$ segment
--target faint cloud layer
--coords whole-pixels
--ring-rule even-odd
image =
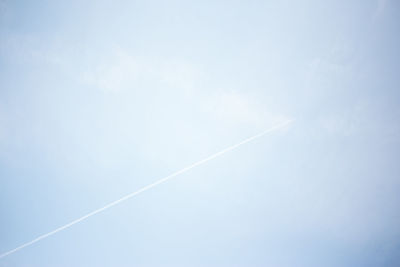
[[[244,123],[258,127],[269,126],[274,123],[280,122],[287,119],[285,116],[269,113],[268,108],[256,103],[250,96],[237,89],[213,87],[210,82],[207,85],[207,72],[196,66],[186,62],[167,59],[151,60],[141,59],[137,59],[129,54],[129,52],[119,47],[113,50],[110,62],[101,63],[100,65],[89,66],[90,71],[86,71],[82,80],[89,85],[94,86],[105,92],[111,92],[116,93],[126,91],[143,90],[151,86],[159,87],[157,90],[162,91],[166,101],[173,97],[194,105],[190,106],[201,112],[205,112],[212,118],[231,125],[235,124],[238,126]],[[156,98],[159,96],[155,95],[152,97]]]
[[[127,1],[83,2],[72,0],[64,3],[16,1],[0,2],[0,35],[0,148],[1,201],[5,216],[0,228],[3,251],[30,235],[46,231],[126,193],[288,119],[297,119],[290,128],[274,133],[193,172],[183,179],[170,183],[73,230],[12,259],[19,266],[58,266],[61,261],[70,266],[107,266],[106,258],[118,265],[189,266],[198,260],[199,266],[301,266],[384,266],[375,263],[382,258],[381,250],[386,250],[385,258],[395,257],[397,250],[395,239],[399,237],[398,186],[399,131],[398,54],[397,20],[391,1],[309,1],[219,2],[211,1],[191,2]],[[55,257],[31,257],[48,253]]]
[[[372,21],[376,21],[378,18],[382,16],[384,12],[387,5],[388,0],[377,0],[377,6],[372,16]]]
[[[69,84],[60,86],[68,88],[69,95],[74,97],[63,98],[64,94],[52,89],[53,84],[42,84],[43,89],[42,98],[53,100],[35,111],[42,114],[41,109],[52,109],[51,113],[43,112],[44,118],[57,117],[55,124],[49,125],[39,122],[40,127],[48,127],[49,131],[40,131],[34,134],[36,142],[43,143],[43,149],[49,149],[48,153],[63,158],[74,151],[76,158],[68,156],[68,161],[78,161],[86,157],[105,166],[113,166],[120,161],[124,162],[129,153],[123,148],[128,145],[135,146],[145,157],[176,167],[182,166],[186,161],[195,160],[220,148],[264,130],[278,123],[288,120],[287,116],[272,112],[253,95],[247,94],[245,88],[223,88],[215,86],[214,80],[202,66],[168,57],[155,58],[135,56],[130,50],[114,45],[104,53],[76,44],[68,49],[64,49],[61,40],[56,39],[48,44],[34,38],[19,36],[18,40],[28,39],[33,46],[29,46],[24,42],[13,40],[9,51],[20,55],[21,59],[28,64],[38,64],[37,72],[39,77],[45,77],[55,70],[60,70],[71,78]],[[71,144],[58,144],[59,138],[70,140]],[[56,129],[56,135],[46,136],[51,129]],[[78,108],[68,112],[63,107],[71,106]],[[76,106],[74,98],[85,104]],[[33,118],[32,123],[39,118]],[[60,150],[58,146],[66,148]]]

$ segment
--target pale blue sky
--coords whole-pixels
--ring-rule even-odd
[[[22,1],[0,0],[0,254],[16,247],[205,157],[288,119],[295,120],[290,126],[259,139],[68,229],[0,260],[0,266],[305,266],[400,266],[400,167],[398,163],[400,143],[400,76],[399,4],[396,0],[302,1]]]

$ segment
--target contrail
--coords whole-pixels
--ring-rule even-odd
[[[42,235],[22,245],[0,255],[0,259],[5,257],[48,237],[55,234],[76,224],[90,217],[114,206],[135,196],[156,186],[169,180],[174,177],[184,173],[188,171],[193,168],[203,164],[219,156],[253,140],[261,137],[266,134],[284,127],[285,126],[292,122],[292,119],[285,122],[277,125],[256,135],[246,139],[221,151],[188,166],[165,177],[160,179],[153,183],[144,187],[121,198],[115,201],[110,203],[103,207],[93,211],[71,222],[52,231]]]

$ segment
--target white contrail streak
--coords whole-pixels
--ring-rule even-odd
[[[273,131],[280,129],[292,122],[291,120],[281,123],[269,129],[229,147],[204,159],[190,165],[159,180],[138,190],[127,195],[115,201],[110,203],[103,207],[93,211],[71,222],[52,231],[42,235],[22,245],[0,255],[0,259],[5,257],[16,252],[37,242],[72,226],[92,216],[101,212],[118,204],[135,196],[156,186],[169,180],[174,177],[184,173],[195,167],[203,164],[217,157],[238,147],[262,136]]]

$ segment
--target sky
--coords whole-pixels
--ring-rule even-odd
[[[29,266],[307,266],[370,266],[400,266],[400,260],[400,105],[400,50],[400,2],[392,0],[210,1],[153,0],[141,1],[49,1],[0,0],[0,255],[185,167],[283,122],[293,120],[289,125],[237,148],[154,188],[0,260],[0,267]]]

